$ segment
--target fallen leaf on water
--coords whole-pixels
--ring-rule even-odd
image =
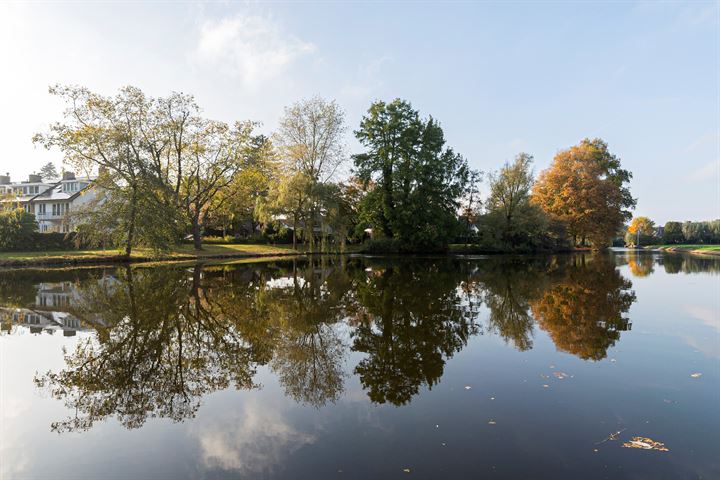
[[[403,472],[408,473],[412,472],[411,471],[409,468],[405,468],[404,470],[403,468]]]
[[[553,372],[553,374],[556,378],[561,380],[570,377],[566,374],[567,373],[555,371],[557,372]]]
[[[543,384],[542,387],[545,388],[549,388],[549,385],[547,384]]]
[[[491,420],[487,423],[490,425],[496,425],[496,421],[492,420]]]
[[[624,443],[622,446],[626,448],[644,449],[648,450],[669,451],[662,442],[658,442],[646,437],[634,437],[629,441]]]
[[[698,378],[702,376],[702,373],[696,372],[697,373],[692,373],[690,376],[693,378]]]
[[[470,390],[472,387],[468,385],[467,385],[464,387],[466,390]]]

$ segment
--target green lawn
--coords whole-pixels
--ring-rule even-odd
[[[659,249],[668,250],[690,250],[713,251],[720,251],[720,245],[693,244],[680,244],[676,245],[665,245],[654,247]]]
[[[176,260],[202,258],[235,257],[277,255],[284,255],[301,253],[289,247],[264,245],[226,244],[221,245],[214,244],[203,246],[203,250],[195,251],[192,245],[180,245],[168,252],[157,255],[150,249],[140,248],[134,249],[131,258],[137,260]],[[0,252],[0,264],[21,264],[64,263],[87,262],[109,260],[114,260],[122,255],[122,250],[109,250],[95,249],[93,250],[45,251],[37,252]]]

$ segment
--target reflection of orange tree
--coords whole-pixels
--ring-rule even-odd
[[[628,265],[631,272],[633,276],[638,277],[645,277],[651,274],[654,270],[654,258],[650,255],[642,255],[644,254],[635,255],[631,254],[628,261]]]
[[[599,360],[606,357],[608,348],[614,345],[620,337],[620,331],[629,329],[629,321],[625,315],[636,298],[634,292],[630,290],[632,283],[620,275],[613,263],[603,256],[591,257],[587,262],[585,256],[574,257],[572,263],[568,265],[560,279],[556,281],[537,298],[531,302],[532,312],[540,327],[549,334],[558,350],[574,354],[583,359]]]

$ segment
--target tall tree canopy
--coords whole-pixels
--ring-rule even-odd
[[[94,231],[107,231],[119,243],[123,243],[127,256],[137,243],[148,243],[157,249],[177,240],[187,225],[191,226],[196,248],[200,248],[202,225],[219,191],[227,186],[240,168],[255,124],[248,122],[237,122],[232,126],[200,117],[200,110],[192,96],[178,93],[162,98],[149,97],[136,87],[123,87],[116,96],[102,96],[82,87],[56,87],[50,88],[50,93],[61,97],[67,105],[62,121],[51,125],[48,133],[35,135],[35,141],[49,147],[57,147],[63,152],[65,162],[85,172],[98,171],[97,185],[102,191],[106,200],[95,203],[87,213]]]
[[[551,166],[540,174],[533,189],[533,201],[552,217],[565,223],[570,234],[577,244],[589,240],[595,248],[605,248],[631,215],[629,210],[635,206],[636,202],[631,195],[627,184],[632,177],[631,173],[621,167],[620,159],[609,151],[607,143],[600,139],[584,139],[580,144],[557,153]]]
[[[467,179],[468,169],[465,159],[446,145],[443,130],[434,118],[422,119],[407,101],[397,99],[389,103],[380,101],[372,104],[355,134],[367,151],[354,157],[358,176],[368,185],[372,181],[376,186],[377,192],[367,196],[362,208],[372,212],[365,212],[364,217],[374,219],[378,224],[370,225],[386,236],[400,241],[406,249],[432,249],[445,246],[451,240],[457,221],[457,212]]]
[[[295,191],[298,196],[291,204],[295,205],[303,204],[307,211],[303,212],[306,236],[310,242],[310,250],[315,251],[315,226],[319,223],[323,223],[322,193],[324,185],[330,181],[346,159],[344,136],[346,129],[343,111],[335,101],[328,101],[316,96],[307,100],[300,101],[285,109],[284,116],[281,118],[279,128],[275,135],[275,141],[279,149],[281,158],[285,163],[284,169],[287,175],[294,178],[294,184],[304,183],[307,187],[304,192]],[[299,177],[306,178],[302,182],[298,182]]]

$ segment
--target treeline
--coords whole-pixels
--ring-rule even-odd
[[[244,241],[303,242],[310,251],[344,251],[346,244],[366,242],[367,250],[421,252],[444,250],[453,242],[484,250],[511,251],[556,250],[580,245],[605,248],[630,217],[629,210],[636,204],[626,185],[631,177],[601,139],[586,139],[556,155],[551,166],[534,179],[531,154],[522,153],[492,174],[469,169],[467,160],[447,144],[441,124],[431,116],[425,118],[406,101],[374,102],[353,132],[364,151],[349,156],[344,140],[347,130],[344,112],[337,103],[317,97],[286,107],[276,132],[268,137],[257,132],[258,123],[244,120],[229,124],[204,118],[192,96],[176,93],[164,98],[151,98],[135,87],[125,87],[115,96],[102,96],[81,87],[53,87],[51,93],[64,99],[67,107],[62,119],[33,140],[40,144],[61,149],[66,163],[83,172],[97,172],[97,198],[74,216],[81,241],[122,246],[128,255],[139,244],[162,251],[190,236],[196,249],[201,249],[204,236],[211,235]],[[480,189],[485,179],[489,190],[484,196]]]
[[[694,222],[690,221],[683,222],[673,221],[668,221],[661,227],[656,226],[654,222],[647,217],[635,217],[627,228],[624,238],[625,244],[629,246],[659,245],[700,244],[720,244],[720,220]]]

